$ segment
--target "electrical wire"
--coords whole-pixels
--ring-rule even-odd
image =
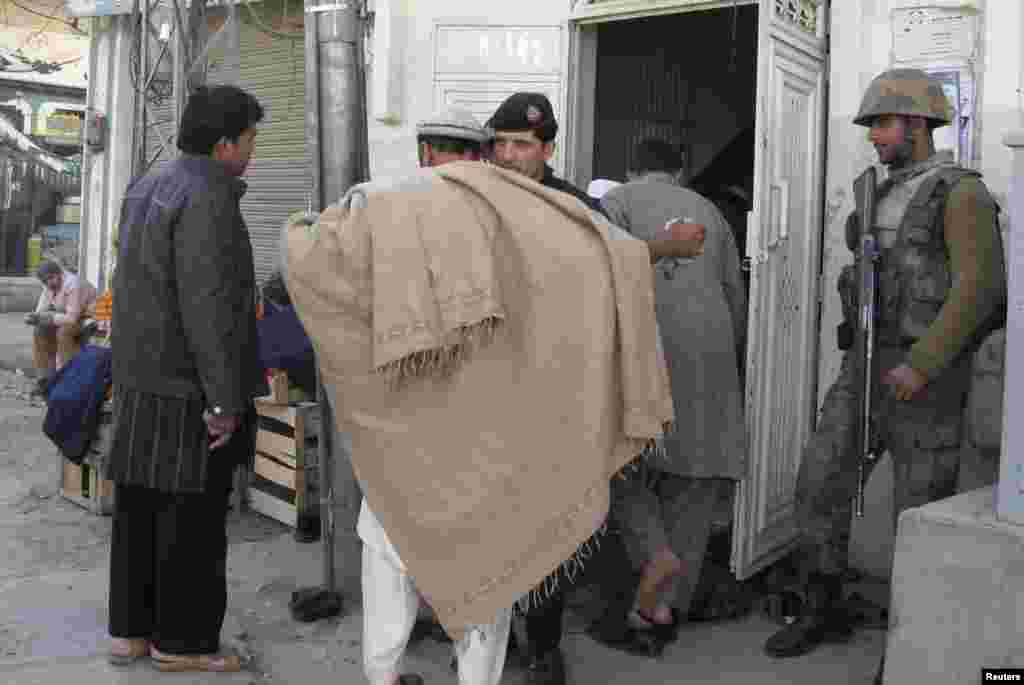
[[[129,59],[130,65],[129,72],[133,88],[136,93],[143,95],[150,104],[158,106],[173,95],[173,83],[160,81],[156,79],[150,80],[149,87],[144,94],[141,90],[146,83],[140,79],[149,79],[149,65],[145,65],[147,73],[143,74],[139,51],[141,40],[149,39],[148,32],[142,26],[142,15],[138,12],[133,31]]]
[[[243,0],[245,6],[250,16],[254,21],[262,32],[272,36],[295,41],[304,40],[304,32],[284,32],[278,31],[268,26],[259,15],[255,9],[251,6],[251,0]]]
[[[16,0],[7,0],[7,2],[23,11],[33,15],[60,23],[72,29],[77,33],[84,36],[88,34],[77,27],[77,22],[70,22],[63,18],[37,11],[22,4]],[[58,1],[57,6],[61,5]]]
[[[40,63],[31,68],[21,69],[10,69],[0,66],[0,73],[7,74],[36,73],[47,74],[58,70],[62,67],[76,62],[81,61],[81,57],[61,62],[47,63]]]

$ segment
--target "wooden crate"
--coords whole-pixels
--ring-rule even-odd
[[[289,404],[289,378],[287,372],[280,370],[274,370],[268,379],[268,384],[270,387],[270,394],[264,397],[258,398],[258,401],[265,405],[270,404],[284,406]]]
[[[103,478],[113,432],[113,405],[108,399],[101,408],[100,418],[97,428],[97,434],[89,446],[81,465],[77,465],[61,456],[60,493],[63,497],[97,515],[111,515],[114,509],[114,483]]]
[[[62,457],[62,479],[60,492],[63,497],[97,515],[109,515],[113,513],[114,503],[114,486],[113,482],[103,479],[98,468],[94,465],[85,462],[81,465],[77,465]]]
[[[313,495],[318,457],[316,441],[319,419],[319,404],[309,402],[283,406],[269,398],[258,398],[256,402],[257,413],[273,426],[274,431],[261,426],[257,433],[255,458],[246,498],[251,509],[293,527],[297,527],[300,514],[315,517],[318,512],[318,497]]]

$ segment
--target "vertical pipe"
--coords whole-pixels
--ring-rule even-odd
[[[188,26],[189,53],[192,57],[189,67],[187,82],[189,94],[205,84],[206,72],[206,67],[199,58],[206,38],[205,9],[205,3],[199,2],[191,2]],[[229,14],[235,11],[234,5],[229,4]]]
[[[306,96],[308,153],[313,163],[314,177],[310,208],[318,211],[338,200],[353,185],[367,179],[368,169],[365,93],[365,75],[362,57],[362,0],[350,0],[346,3],[333,0],[305,0]],[[359,488],[352,469],[347,440],[337,434],[334,411],[318,372],[318,397],[321,415],[321,457],[320,461],[325,585],[329,590],[336,590],[336,549],[341,548],[342,574],[346,580],[358,579],[358,545],[354,534],[359,504]],[[341,508],[335,506],[335,498],[339,495]]]
[[[143,89],[137,95],[140,100],[140,116],[139,139],[140,171],[145,171],[145,165],[148,161],[147,144],[147,132],[148,122],[147,103],[148,99],[146,91],[143,87],[149,82],[149,55],[150,33],[149,16],[150,0],[141,0],[141,24],[139,52],[139,75],[136,86]]]
[[[88,279],[90,265],[88,261],[88,247],[92,230],[90,224],[92,199],[90,191],[91,167],[93,160],[93,154],[90,146],[85,143],[85,128],[82,130],[82,160],[80,168],[80,191],[81,203],[78,264],[78,273],[84,278]],[[87,72],[91,80],[97,76],[97,33],[94,20],[89,26],[90,43]],[[90,83],[86,93],[85,124],[96,114],[96,87]],[[94,283],[98,288],[103,289],[103,283]]]
[[[189,52],[187,44],[188,37],[184,32],[180,9],[177,0],[171,0],[171,10],[174,15],[174,21],[172,25],[172,38],[171,57],[173,70],[172,85],[172,93],[173,109],[172,113],[173,129],[176,137],[183,108],[187,93],[185,81],[185,63]]]
[[[317,23],[314,15],[307,15],[304,24],[305,69],[306,148],[308,161],[312,174],[312,184],[311,195],[307,209],[312,212],[321,212],[324,207],[324,198],[321,191],[321,164],[319,143],[320,129],[319,94],[319,65],[317,43]],[[307,6],[312,4],[307,0]]]
[[[318,444],[319,489],[320,505],[323,576],[324,587],[331,592],[336,590],[334,555],[334,542],[335,528],[334,521],[332,460],[334,423],[317,361],[316,393],[320,417]],[[307,13],[304,24],[305,74],[306,149],[308,161],[312,174],[312,187],[307,203],[307,211],[318,213],[324,208],[319,140],[320,134],[318,37],[316,15]],[[307,0],[306,8],[312,4]]]

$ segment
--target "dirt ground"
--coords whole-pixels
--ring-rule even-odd
[[[229,518],[228,611],[222,636],[228,646],[247,656],[247,669],[241,674],[196,674],[185,679],[168,677],[143,664],[113,671],[103,657],[107,646],[106,623],[107,564],[111,518],[90,513],[58,495],[58,451],[41,431],[46,405],[29,397],[33,380],[21,374],[0,369],[0,552],[0,681],[17,685],[55,685],[72,679],[79,685],[140,685],[171,683],[262,685],[365,683],[360,662],[362,617],[357,597],[347,597],[343,616],[306,625],[291,618],[287,604],[293,591],[319,584],[323,579],[320,544],[297,544],[287,527],[252,512],[233,512]],[[738,619],[686,625],[680,638],[658,659],[645,659],[607,650],[583,635],[586,589],[569,603],[577,609],[567,613],[563,645],[571,684],[598,683],[740,682],[755,679],[768,685],[821,682],[856,685],[871,681],[885,635],[879,630],[862,631],[848,644],[828,646],[802,659],[774,660],[763,656],[761,644],[779,625],[756,611]],[[407,668],[424,675],[428,683],[455,683],[449,668],[450,648],[429,639],[409,647]],[[524,669],[513,660],[504,673],[503,685],[523,685]]]
[[[0,588],[13,586],[18,581],[65,573],[86,573],[105,568],[108,560],[111,517],[92,514],[59,495],[58,469],[60,462],[56,446],[41,432],[46,404],[29,396],[34,381],[21,373],[0,370],[0,521],[0,548],[5,552],[0,563]],[[289,529],[273,520],[251,513],[232,512],[229,521],[229,541],[233,544],[267,541],[288,533]],[[2,621],[0,625],[0,659],[17,659],[29,655],[35,632],[19,632],[18,626]]]

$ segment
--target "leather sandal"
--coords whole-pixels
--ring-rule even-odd
[[[155,648],[151,648],[152,663],[157,670],[165,672],[237,672],[241,670],[241,658],[236,654],[210,654],[188,655],[175,655],[158,652]]]
[[[657,635],[660,640],[673,641],[677,639],[682,622],[680,612],[674,608],[670,608],[672,619],[669,623],[659,622],[638,607],[634,607],[628,617],[630,627],[639,631],[649,631]]]
[[[130,665],[139,659],[150,655],[151,644],[147,638],[113,638],[111,647],[108,653],[108,662],[112,665],[119,666]]]

